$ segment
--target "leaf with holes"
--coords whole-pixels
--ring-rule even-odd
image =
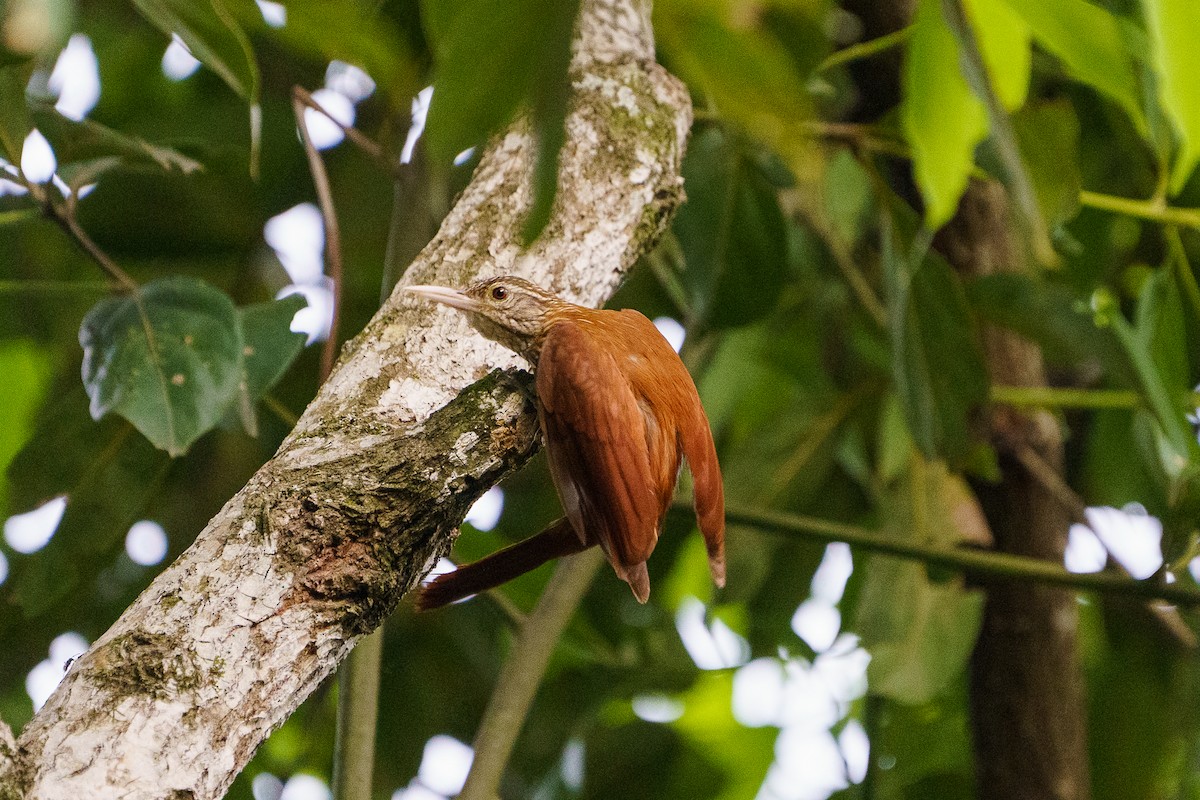
[[[80,342],[84,349],[83,382],[91,401],[90,412],[98,420],[112,411],[124,416],[158,447],[175,456],[183,454],[194,441],[217,424],[236,398],[243,368],[242,333],[237,311],[228,296],[199,280],[173,276],[148,284],[132,295],[105,299],[92,308],[81,324]]]

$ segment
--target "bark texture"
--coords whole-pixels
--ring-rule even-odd
[[[971,663],[970,692],[979,797],[983,800],[1083,800],[1090,796],[1082,670],[1078,653],[1078,612],[1073,592],[1021,581],[988,580],[984,619]],[[1002,479],[998,485],[977,487],[998,550],[1062,563],[1071,516],[1060,500],[1027,469],[1029,454],[1061,473],[1064,447],[1054,416],[1044,411],[1018,411],[1003,406],[992,409],[987,431],[1000,456]],[[1005,192],[998,184],[971,183],[954,220],[937,236],[935,244],[964,276],[972,277],[1015,269],[1023,260],[1013,239]],[[1047,385],[1039,348],[1013,333],[990,326],[984,329],[984,349],[992,381],[1004,385],[1034,387]]]
[[[3,779],[4,742],[0,740],[0,798],[219,798],[267,735],[333,670],[359,637],[377,627],[451,543],[466,509],[487,488],[530,456],[536,444],[536,419],[521,387],[520,360],[469,330],[462,315],[394,294],[363,332],[345,348],[339,365],[278,452],[218,514],[190,547],[71,668],[62,684],[18,738],[14,773]],[[599,304],[659,233],[682,196],[679,168],[692,115],[685,89],[655,63],[647,7],[636,0],[585,0],[571,69],[575,92],[560,163],[558,200],[545,234],[527,253],[519,249],[519,229],[531,199],[531,141],[520,124],[492,142],[471,183],[401,283],[463,284],[479,276],[516,273],[581,303]]]

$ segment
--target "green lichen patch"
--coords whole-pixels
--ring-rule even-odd
[[[142,631],[135,631],[119,636],[98,650],[90,660],[88,676],[94,684],[114,694],[126,696],[140,695],[163,699],[194,690],[204,682],[205,674],[198,658],[176,638],[165,634]]]

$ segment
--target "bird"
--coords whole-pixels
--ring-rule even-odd
[[[599,545],[617,576],[627,582],[639,603],[648,602],[650,585],[646,563],[656,545],[685,459],[692,476],[695,514],[706,548],[711,576],[717,587],[725,586],[725,530],[723,482],[712,432],[694,382],[675,350],[647,317],[635,310],[594,309],[572,303],[522,278],[505,275],[472,283],[463,290],[431,285],[409,285],[405,292],[461,311],[478,332],[524,357],[533,366],[537,413],[551,476],[566,515],[540,533],[425,583],[415,603],[420,610],[436,608],[499,585],[550,560]]]

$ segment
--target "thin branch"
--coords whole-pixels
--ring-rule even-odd
[[[76,242],[100,267],[118,290],[131,293],[137,291],[138,287],[137,283],[108,256],[90,237],[78,223],[73,212],[73,207],[63,211],[48,200],[43,204],[44,213],[73,238]]]
[[[342,307],[342,292],[343,276],[340,229],[334,209],[331,189],[323,160],[313,143],[304,116],[305,102],[303,96],[306,92],[300,87],[295,87],[293,93],[293,110],[308,160],[325,228],[326,252],[329,265],[329,274],[333,286],[332,315],[329,333],[321,351],[321,382],[325,380],[332,371],[337,351],[339,326]]]
[[[293,95],[294,101],[299,101],[304,107],[309,108],[324,116],[342,131],[346,138],[387,171],[395,177],[399,177],[403,172],[401,164],[389,156],[379,144],[352,126],[345,125],[315,100],[305,88],[297,85],[293,87]]]
[[[1177,584],[1165,584],[1150,580],[1142,581],[1106,572],[1090,573],[1072,573],[1054,562],[1004,553],[964,548],[948,548],[889,538],[862,527],[801,515],[781,512],[726,508],[726,516],[728,523],[753,527],[823,543],[840,542],[871,552],[919,561],[929,566],[959,571],[973,575],[1038,582],[1084,591],[1162,600],[1189,608],[1200,606],[1200,590]],[[676,500],[673,508],[690,510],[690,505]]]
[[[1149,221],[1185,227],[1200,230],[1200,208],[1190,207],[1176,207],[1167,205],[1164,199],[1160,197],[1143,200],[1122,197],[1084,190],[1080,192],[1079,199],[1083,206],[1112,212]]]
[[[380,680],[380,668],[383,654],[384,630],[383,626],[359,641],[338,670],[338,712],[337,717],[333,783],[333,793],[336,800],[370,800],[373,774]]]
[[[866,41],[854,44],[832,53],[823,60],[813,72],[821,73],[843,64],[872,57],[902,44],[911,37],[913,26],[910,25],[897,31]]]
[[[877,326],[885,329],[888,324],[888,313],[886,308],[876,295],[870,284],[859,269],[846,245],[825,216],[824,211],[819,209],[809,209],[802,211],[812,229],[822,239],[855,297]]]
[[[474,742],[475,756],[466,782],[457,800],[494,800],[510,756],[557,642],[604,560],[600,548],[594,548],[562,559],[537,604],[526,620],[497,681]]]

